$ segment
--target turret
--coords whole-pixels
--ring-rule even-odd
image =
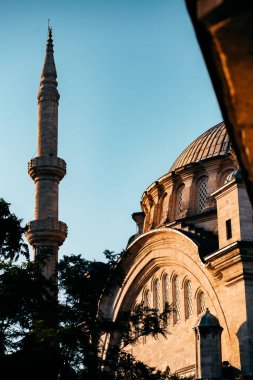
[[[196,379],[217,379],[215,380],[221,379],[222,372],[221,351],[221,334],[223,329],[220,325],[219,321],[215,316],[210,313],[208,308],[205,313],[198,320],[196,324],[194,329],[195,333],[196,351]]]
[[[63,243],[67,235],[67,225],[58,220],[58,201],[59,183],[66,173],[66,165],[65,161],[57,156],[58,144],[58,105],[60,96],[57,89],[57,74],[54,59],[54,55],[52,35],[52,29],[49,27],[45,59],[41,76],[40,89],[38,95],[38,156],[30,160],[28,164],[28,172],[35,183],[35,219],[28,223],[28,230],[26,234],[27,239],[34,249],[35,259],[42,253],[45,252],[49,255],[44,268],[44,275],[49,278],[54,274],[56,265],[58,258],[58,249]]]

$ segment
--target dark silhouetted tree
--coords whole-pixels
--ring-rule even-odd
[[[119,263],[119,256],[109,251],[105,251],[106,262],[98,262],[86,260],[79,255],[64,256],[58,266],[58,303],[55,305],[55,295],[54,281],[46,280],[41,273],[47,254],[34,262],[30,260],[27,246],[22,239],[25,228],[21,226],[22,221],[10,212],[9,205],[1,199],[0,204],[0,367],[1,379],[23,378],[29,379],[66,380],[147,379],[162,380],[168,378],[168,374],[147,366],[137,360],[127,352],[127,346],[138,342],[141,337],[150,335],[156,338],[160,335],[166,336],[166,323],[170,309],[168,304],[163,314],[138,304],[134,309],[120,314],[115,322],[105,318],[100,307],[101,299],[110,293],[115,286],[121,286],[124,276],[124,272]],[[105,334],[115,337],[107,350],[107,355],[102,355]]]

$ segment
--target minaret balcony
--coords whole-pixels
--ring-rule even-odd
[[[68,233],[68,229],[66,224],[53,218],[49,217],[50,218],[44,219],[34,220],[28,223],[27,226],[26,236],[29,242],[32,246],[49,245],[59,246],[62,245],[66,238]]]
[[[66,162],[62,159],[58,157],[49,155],[47,156],[42,156],[36,157],[30,160],[28,164],[28,172],[32,179],[36,181],[37,180],[44,177],[56,177],[59,182],[65,175],[66,173]]]

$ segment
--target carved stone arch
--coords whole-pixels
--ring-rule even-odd
[[[201,289],[200,285],[199,288],[198,286],[194,293],[194,299],[196,299],[198,294],[201,290]]]
[[[159,201],[158,206],[157,221],[157,225],[162,225],[165,221],[166,223],[168,213],[169,205],[169,200],[168,193],[166,192],[164,192],[160,198]]]
[[[122,288],[115,289],[112,294],[107,297],[112,300],[107,300],[111,306],[108,310],[106,316],[115,320],[120,310],[125,310],[130,309],[132,305],[148,281],[164,268],[173,268],[171,276],[177,273],[189,273],[189,278],[194,279],[195,283],[205,292],[210,302],[212,312],[217,315],[221,325],[224,329],[222,336],[225,358],[230,358],[230,335],[228,326],[225,315],[214,285],[214,279],[206,266],[201,264],[199,257],[198,245],[188,237],[177,230],[169,228],[160,228],[151,231],[140,236],[134,242],[130,244],[126,252],[122,257],[121,262],[125,269],[126,274]]]
[[[169,272],[167,268],[165,269],[163,269],[160,274],[159,279],[160,277],[160,281],[162,281],[162,280],[165,275],[169,275],[169,273],[167,272]]]
[[[159,181],[156,181],[155,184],[157,190],[158,196],[158,202],[159,202],[161,198],[164,194],[165,190],[164,185],[163,186],[160,182],[159,184]]]
[[[148,286],[146,284],[143,288],[142,293],[142,299],[144,302],[144,295],[147,290],[149,290]]]
[[[201,164],[197,164],[197,169],[194,174],[193,176],[190,194],[190,202],[189,207],[191,214],[195,214],[197,213],[198,195],[199,184],[202,179],[206,177],[208,178],[208,174],[205,166]]]
[[[146,306],[151,307],[152,305],[151,306],[152,294],[151,289],[149,287],[145,286],[143,289],[142,297],[142,301],[145,307]]]
[[[154,277],[152,280],[153,298],[153,307],[159,310],[160,310],[162,305],[161,302],[162,299],[161,294],[161,284],[160,280],[158,276],[154,276]]]
[[[196,296],[196,305],[197,315],[201,314],[201,313],[205,312],[207,306],[206,301],[206,296],[205,292],[201,289],[200,289]]]
[[[193,316],[193,308],[194,310],[193,301],[193,287],[192,282],[189,276],[185,276],[184,280],[183,278],[182,288],[183,286],[184,304],[184,313],[185,319],[188,319]]]
[[[225,184],[224,182],[227,176],[236,170],[235,169],[235,168],[231,166],[223,170],[220,174],[220,187],[224,185]]]
[[[195,204],[195,212],[197,213],[201,213],[205,208],[208,203],[208,198],[210,197],[210,193],[208,191],[208,183],[209,177],[207,173],[201,173],[197,178],[195,188],[195,198],[194,196]]]
[[[231,173],[236,170],[236,166],[231,163],[229,166],[229,164],[225,166],[225,167],[221,165],[218,176],[218,179],[219,187],[222,187],[227,176]]]
[[[154,215],[154,201],[152,196],[147,192],[145,192],[144,195],[146,196],[147,204],[144,204],[144,202],[142,202],[143,206],[146,209],[145,212],[146,215],[144,223],[144,232],[145,232],[149,231],[152,227]]]
[[[166,302],[168,303],[171,303],[171,293],[170,295],[171,285],[170,276],[167,269],[165,269],[161,272],[160,277],[162,293],[162,301],[164,306]]]
[[[173,220],[179,219],[185,216],[184,213],[185,208],[184,207],[184,195],[185,185],[184,181],[180,180],[175,187],[173,193],[173,199],[172,212]]]
[[[176,270],[172,270],[171,274],[170,275],[170,282],[172,282],[173,278],[177,275],[177,271]]]
[[[173,314],[173,323],[175,324],[179,322],[181,320],[182,316],[182,310],[181,299],[180,295],[182,288],[180,285],[182,284],[180,279],[179,275],[175,272],[174,276],[173,276],[171,281],[172,293]]]
[[[159,280],[159,278],[155,273],[151,280],[151,287],[152,293],[154,290],[154,285],[157,280]]]
[[[190,280],[188,274],[186,275],[182,278],[181,284],[181,288],[184,289],[185,283]]]

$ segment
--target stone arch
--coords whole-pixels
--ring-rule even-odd
[[[170,281],[170,276],[167,270],[163,270],[160,277],[162,293],[162,298],[163,306],[165,306],[165,302],[166,303],[170,304],[171,302],[170,290],[171,286]]]
[[[208,269],[206,265],[202,263],[199,256],[198,247],[196,243],[178,230],[163,227],[146,233],[137,238],[128,248],[121,261],[126,270],[126,274],[124,284],[121,289],[116,289],[112,298],[110,312],[106,315],[115,320],[119,311],[129,309],[147,282],[151,280],[156,274],[158,270],[160,271],[165,267],[170,267],[185,273],[189,273],[189,278],[193,279],[199,288],[203,289],[210,300],[211,310],[218,318],[224,330],[223,335],[223,346],[225,355],[225,359],[230,357],[230,349],[229,342],[230,336],[228,327],[225,316],[213,283],[215,281]],[[189,323],[194,323],[194,318],[191,319]],[[170,327],[177,330],[177,325]],[[192,326],[187,329],[191,332]],[[173,272],[168,273],[173,276]]]
[[[196,296],[196,303],[197,315],[199,315],[203,313],[205,311],[206,307],[206,299],[205,292],[201,289],[200,288]]]
[[[158,209],[157,222],[158,225],[161,225],[166,222],[167,218],[168,211],[169,205],[169,197],[167,193],[168,192],[164,192],[159,201]]]
[[[197,187],[196,190],[197,190],[196,195],[197,193],[196,202],[196,209],[197,213],[201,213],[204,210],[207,203],[208,197],[208,176],[206,175],[200,177],[197,183]]]
[[[182,316],[182,312],[181,308],[182,308],[180,297],[180,292],[181,288],[180,283],[181,283],[180,278],[177,272],[175,272],[173,276],[171,282],[172,290],[172,294],[173,314],[173,323],[175,324],[177,323],[181,320]]]
[[[184,297],[184,313],[185,319],[188,319],[193,316],[193,298],[192,283],[188,276],[186,278],[183,283]]]
[[[180,183],[176,186],[175,190],[174,205],[174,220],[179,219],[181,216],[184,210],[184,198],[185,186],[184,182],[180,181]]]
[[[198,202],[199,186],[200,182],[205,178],[207,178],[207,183],[209,178],[206,168],[201,164],[197,164],[197,166],[198,170],[196,174],[194,174],[194,177],[192,182],[190,194],[191,194],[190,208],[190,212],[191,214],[195,214],[198,213]]]

